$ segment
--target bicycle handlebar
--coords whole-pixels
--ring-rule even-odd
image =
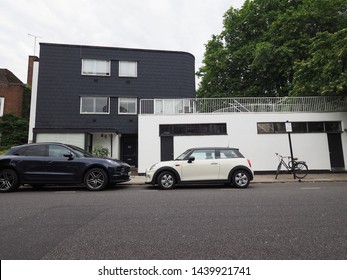
[[[291,159],[291,156],[283,156],[278,153],[274,153],[277,154],[275,155],[281,158],[286,158]],[[297,157],[293,157],[293,160],[298,160],[298,158]]]

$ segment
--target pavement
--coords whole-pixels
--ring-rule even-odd
[[[305,178],[300,181],[302,182],[312,182],[310,183],[319,182],[347,182],[347,172],[328,172],[324,173],[309,173]],[[254,179],[251,183],[281,183],[298,182],[298,179],[294,179],[292,174],[279,174],[276,180],[275,178],[276,174],[255,174]],[[131,180],[125,184],[129,184],[138,185],[145,184],[145,176],[131,176]]]

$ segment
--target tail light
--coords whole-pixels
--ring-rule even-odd
[[[247,159],[250,169],[252,167],[251,163],[249,159]]]

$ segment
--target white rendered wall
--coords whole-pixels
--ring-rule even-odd
[[[34,60],[33,65],[33,70],[32,85],[31,96],[30,113],[29,126],[28,139],[28,143],[32,143],[33,141],[33,129],[35,128],[36,118],[37,98],[38,79],[39,67],[39,62]]]
[[[288,136],[287,134],[257,134],[257,122],[261,122],[310,121],[341,121],[343,131],[347,120],[347,113],[231,113],[229,114],[203,114],[169,115],[139,115],[139,136],[138,173],[144,173],[146,169],[154,163],[160,161],[160,147],[159,124],[166,124],[195,123],[227,123],[227,135],[213,136],[174,136],[174,157],[176,157],[189,147],[216,146],[222,146],[237,147],[245,157],[250,159],[255,171],[272,171],[276,169],[278,162],[275,152],[285,155],[290,155]],[[330,170],[330,162],[327,135],[326,133],[317,133],[297,134],[291,134],[294,156],[306,161],[310,170]],[[342,142],[346,167],[347,151],[347,142],[346,133],[342,133]]]

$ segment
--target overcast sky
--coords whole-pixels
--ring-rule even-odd
[[[0,0],[0,68],[6,68],[13,72],[25,84],[27,80],[27,63],[29,55],[34,55],[34,49],[39,57],[39,42],[69,44],[165,50],[184,51],[194,54],[196,62],[196,71],[201,66],[206,44],[213,34],[219,34],[223,26],[223,15],[231,7],[240,8],[245,0],[106,0],[94,1],[90,0]]]

